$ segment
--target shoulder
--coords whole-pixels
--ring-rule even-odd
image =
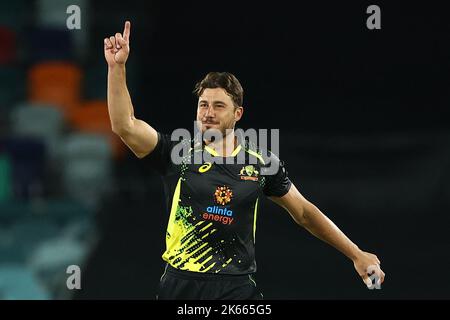
[[[157,131],[158,137],[158,141],[157,146],[160,145],[165,147],[169,149],[171,149],[176,146],[185,147],[189,146],[189,147],[193,145],[193,139],[188,138],[186,137],[178,136]]]
[[[277,155],[270,150],[266,148],[262,148],[258,145],[249,140],[244,143],[244,149],[246,153],[248,153],[250,157],[254,157],[262,169],[266,168],[265,170],[272,168],[276,169],[274,173],[273,170],[270,170],[273,174],[277,172],[280,165],[282,163]]]

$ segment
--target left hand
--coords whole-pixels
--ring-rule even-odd
[[[361,251],[353,261],[356,270],[368,288],[371,289],[375,286],[379,287],[384,281],[385,273],[381,270],[380,265],[380,261],[376,255],[367,252]],[[371,276],[374,274],[375,275],[376,283],[372,284]]]

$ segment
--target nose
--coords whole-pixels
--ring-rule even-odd
[[[209,104],[207,109],[205,113],[205,117],[207,118],[214,117],[214,110],[212,105],[210,104]]]

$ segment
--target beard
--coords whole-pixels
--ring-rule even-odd
[[[207,128],[207,125],[203,124],[200,121],[202,135],[205,140],[213,141],[217,141],[223,139],[229,132],[229,131],[234,129],[234,122],[235,121],[231,120],[230,121],[222,122],[218,124],[214,124],[214,127],[211,127]]]

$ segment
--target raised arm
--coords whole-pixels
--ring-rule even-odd
[[[353,263],[356,270],[366,285],[371,288],[372,283],[369,275],[375,273],[381,284],[384,280],[385,274],[380,268],[380,262],[376,255],[361,250],[327,217],[313,204],[303,197],[293,184],[287,194],[281,197],[270,197],[270,199],[288,211],[291,216],[299,225],[303,227],[316,237],[331,245],[348,257]]]
[[[108,65],[108,87],[107,92],[108,108],[112,129],[133,152],[137,157],[141,158],[152,152],[156,145],[158,139],[156,130],[145,122],[134,117],[134,111],[131,99],[126,84],[126,72],[125,65],[129,55],[130,49],[129,43],[131,23],[126,20],[123,34],[117,33],[113,36],[104,39],[104,53],[106,61]]]

